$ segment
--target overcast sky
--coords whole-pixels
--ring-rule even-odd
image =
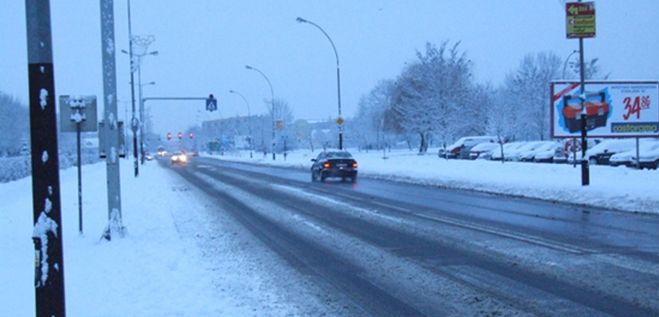
[[[227,91],[232,89],[242,93],[250,103],[252,114],[265,113],[270,91],[265,80],[258,73],[244,69],[246,64],[259,68],[271,79],[275,97],[287,100],[298,119],[325,119],[337,116],[336,64],[331,45],[319,30],[308,24],[295,23],[298,16],[316,22],[332,37],[340,57],[343,115],[349,118],[356,113],[359,97],[367,92],[381,79],[393,79],[427,42],[459,41],[474,64],[474,74],[477,81],[499,85],[507,74],[516,68],[525,54],[550,50],[565,58],[578,47],[578,40],[565,39],[565,10],[563,2],[558,0],[483,0],[455,1],[441,0],[413,1],[340,0],[332,1],[286,0],[276,1],[254,0],[132,0],[133,35],[154,35],[155,41],[149,49],[158,51],[160,55],[145,57],[142,69],[143,82],[156,81],[156,86],[144,86],[144,97],[181,96],[202,97],[212,93],[219,99],[220,113],[206,114],[203,102],[180,102],[148,103],[158,131],[178,131],[199,120],[247,114],[243,100]],[[611,79],[630,80],[659,80],[659,0],[596,0],[597,38],[585,40],[585,58],[599,57],[603,71],[611,73]],[[51,2],[56,94],[102,94],[99,0],[57,0]],[[0,0],[0,42],[0,90],[27,101],[27,76],[25,2],[16,0]],[[117,54],[120,110],[130,106],[129,71],[127,55]],[[116,44],[119,49],[128,49],[126,1],[115,1]]]

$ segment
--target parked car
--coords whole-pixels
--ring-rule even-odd
[[[356,182],[358,171],[358,163],[348,151],[322,151],[316,158],[311,160],[313,163],[311,167],[311,178],[312,182],[319,181],[323,182],[330,177],[337,177],[344,181],[348,179],[352,182]]]
[[[470,136],[466,137],[459,138],[455,143],[446,148],[446,152],[443,154],[448,158],[454,158],[465,159],[469,158],[469,151],[475,146],[479,144],[489,142],[496,143],[499,139],[495,136]]]
[[[512,143],[507,143],[503,145],[503,152],[504,158],[507,158],[510,152],[515,150],[527,143],[525,142],[510,142]],[[502,156],[501,149],[497,149],[492,151],[492,155],[490,159],[493,160],[502,160]]]
[[[642,168],[656,168],[656,161],[659,160],[659,142],[655,141],[647,141],[639,143],[639,157],[644,161],[640,162]],[[631,149],[633,150],[618,153],[611,156],[609,160],[609,165],[614,166],[619,166],[624,165],[628,167],[635,167],[637,163],[637,153],[636,149]]]
[[[622,152],[629,151],[635,148],[635,139],[609,139],[603,141],[596,145],[592,148],[587,150],[585,158],[587,159],[591,165],[597,164],[602,165],[608,165],[610,157],[615,154]]]
[[[562,143],[553,141],[548,141],[541,146],[533,150],[528,153],[522,155],[522,161],[551,163],[555,154],[556,150],[557,149],[562,147]]]
[[[522,146],[520,146],[520,147],[510,151],[510,153],[506,153],[506,155],[505,160],[510,161],[520,161],[521,159],[521,155],[530,151],[532,151],[537,148],[543,145],[545,141],[530,141],[532,142],[527,142]]]
[[[500,144],[496,142],[484,142],[486,143],[481,143],[471,148],[469,152],[469,158],[473,160],[476,159],[490,159],[492,155],[492,152],[497,150],[500,148]]]
[[[645,152],[641,152],[639,156],[640,165],[641,168],[656,169],[658,168],[659,164],[659,148],[656,147],[652,149]]]
[[[580,162],[582,158],[582,145],[580,139],[576,139],[576,143],[574,139],[564,139],[562,142],[563,146],[556,149],[553,159],[553,163],[567,163],[572,164],[576,162]],[[591,148],[598,144],[603,140],[599,139],[592,139],[587,139],[588,148]]]

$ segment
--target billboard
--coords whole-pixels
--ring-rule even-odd
[[[585,94],[580,96],[580,82],[559,81],[551,83],[551,135],[555,138],[577,137],[581,136],[581,114],[585,112],[586,116],[586,128],[589,137],[659,137],[659,82],[616,82],[594,81],[585,83]],[[584,100],[582,109],[582,99]]]

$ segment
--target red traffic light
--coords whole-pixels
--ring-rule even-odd
[[[191,131],[189,134],[189,139],[193,139],[194,137],[194,135]]]
[[[183,133],[181,132],[179,132],[177,136],[178,136],[178,139],[182,139],[183,137]]]
[[[166,136],[167,140],[171,140],[172,136],[172,133],[170,132],[168,132]]]

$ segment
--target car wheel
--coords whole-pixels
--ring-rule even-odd
[[[317,180],[314,172],[312,170],[311,172],[311,180],[312,182],[316,182],[316,180]]]
[[[321,173],[320,174],[320,180],[321,182],[325,182],[326,178],[326,176]]]

